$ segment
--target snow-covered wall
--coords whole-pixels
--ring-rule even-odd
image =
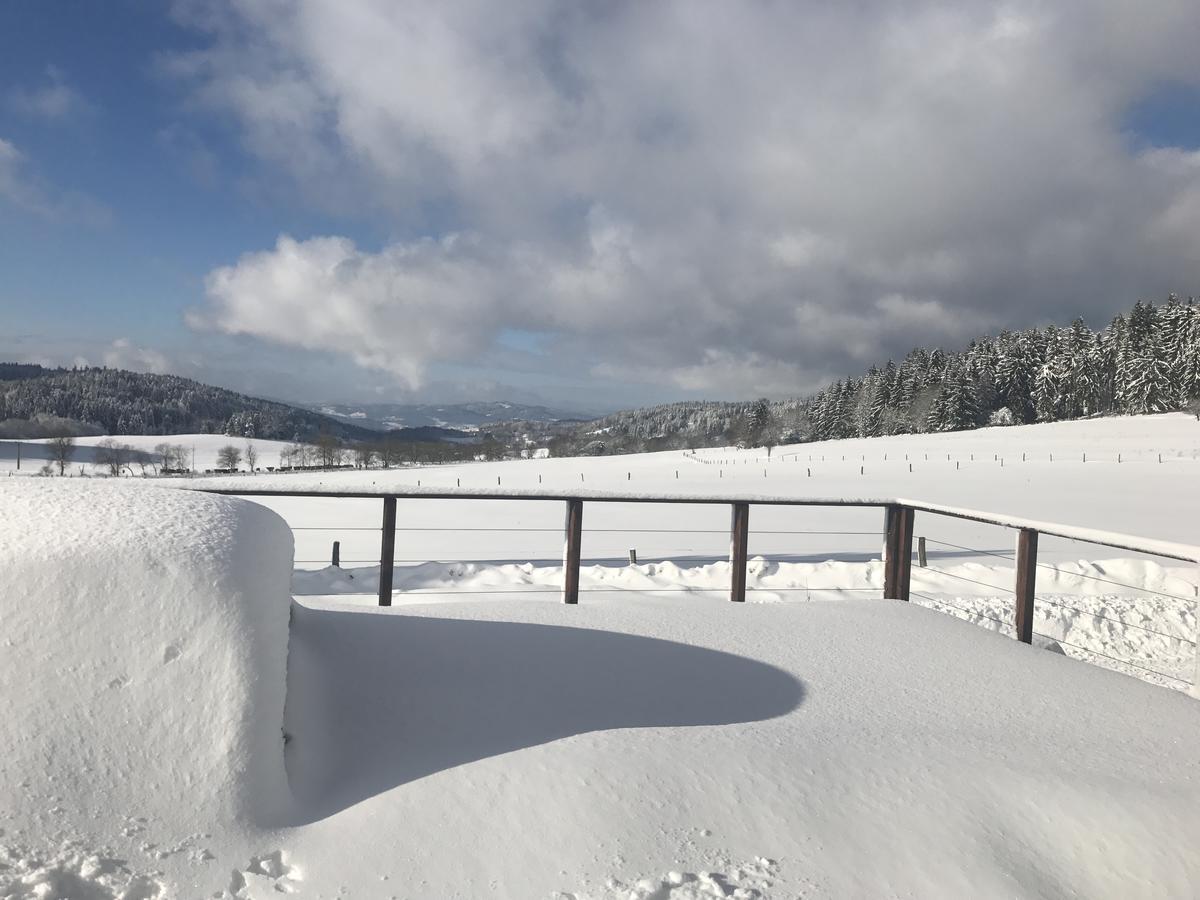
[[[74,833],[124,810],[127,815],[174,818],[185,809],[200,823],[216,817],[249,821],[270,818],[288,799],[281,729],[285,696],[292,546],[291,532],[276,514],[246,501],[172,490],[65,481],[6,479],[0,486],[0,730],[0,795],[8,818],[26,825],[55,823]]]

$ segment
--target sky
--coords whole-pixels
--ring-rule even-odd
[[[1083,318],[1096,328],[1136,300],[1200,294],[1200,9],[1193,0],[1021,2],[624,2],[325,0],[8,0],[0,5],[0,359],[171,372],[267,397],[306,402],[442,402],[505,399],[591,412],[678,399],[798,396],[920,345],[958,348],[975,335]]]

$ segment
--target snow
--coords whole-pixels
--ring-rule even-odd
[[[1044,538],[1033,648],[1010,639],[1012,532],[919,512],[916,533],[929,536],[929,568],[913,568],[914,603],[880,600],[880,510],[753,509],[749,604],[728,603],[728,505],[585,504],[581,605],[561,605],[562,501],[401,500],[394,608],[374,607],[380,501],[270,497],[261,504],[169,488],[196,485],[427,488],[529,490],[670,492],[718,500],[740,492],[777,496],[899,496],[1189,545],[1200,503],[1192,473],[1200,426],[1186,416],[1161,416],[776,449],[770,462],[749,450],[670,454],[218,479],[0,479],[0,692],[8,705],[0,721],[0,898],[500,897],[576,900],[893,896],[1187,896],[1199,879],[1200,757],[1200,702],[1072,657],[1112,651],[1189,679],[1194,658],[1196,566]],[[330,540],[342,540],[343,570],[326,567]],[[1086,445],[1088,463],[1062,458]],[[1153,630],[1116,629],[1109,618]]]
[[[281,450],[292,445],[288,442],[207,434],[179,434],[175,435],[118,435],[110,438],[139,450],[154,454],[156,446],[165,443],[184,446],[188,452],[188,464],[200,472],[217,467],[217,455],[221,448],[231,445],[244,452],[247,444],[252,444],[258,452],[257,468],[279,465]],[[95,448],[100,442],[110,440],[109,436],[88,436],[75,438],[76,448],[66,471],[77,477],[81,466],[88,475],[100,474],[95,470]],[[34,474],[51,458],[46,447],[47,439],[20,440],[22,463],[21,473]],[[0,441],[0,472],[16,473],[16,441]],[[139,467],[133,463],[132,469],[139,472]],[[242,467],[247,466],[243,457]]]
[[[1148,560],[1115,559],[1063,563],[1039,574],[1034,626],[1039,641],[1075,656],[1171,688],[1186,690],[1195,676],[1197,621],[1194,597],[1199,579],[1194,568],[1164,566]],[[554,603],[561,601],[562,566],[528,563],[429,562],[395,568],[393,604],[449,603],[480,598],[502,603],[531,598]],[[1012,637],[1013,633],[1012,566],[968,562],[913,569],[913,601]],[[830,560],[818,563],[777,562],[759,557],[748,560],[747,598],[750,603],[839,600],[882,596],[882,565],[878,560],[854,564]],[[731,575],[728,561],[666,561],[629,565],[583,565],[580,574],[582,602],[619,591],[711,599],[728,596]],[[318,597],[367,606],[377,603],[378,565],[296,571],[292,589],[298,597]]]
[[[0,725],[0,842],[10,861],[0,866],[0,897],[13,896],[4,879],[16,877],[34,897],[42,885],[88,883],[101,898],[119,882],[152,885],[158,877],[145,871],[125,877],[115,863],[90,858],[144,856],[147,870],[171,867],[191,879],[192,858],[217,851],[208,822],[247,827],[282,816],[290,801],[283,761],[282,726],[286,684],[291,534],[275,514],[242,500],[162,490],[131,491],[114,484],[59,480],[14,479],[0,483],[3,647],[0,657],[0,693],[5,699],[4,721]],[[185,826],[158,833],[148,824],[166,821]]]
[[[1177,752],[1200,736],[1200,709],[1188,698],[984,632],[920,607],[874,600],[734,606],[722,601],[619,595],[572,608],[534,601],[446,603],[380,610],[307,602],[294,626],[295,689],[314,701],[288,723],[298,770],[318,820],[296,832],[292,849],[313,888],[353,845],[354,866],[387,878],[395,896],[616,897],[701,896],[701,874],[768,896],[1046,896],[1070,890],[1097,897],[1185,895],[1199,871],[1191,846],[1200,818],[1195,806],[1196,755]],[[772,861],[763,873],[730,874],[760,859]],[[666,893],[674,870],[691,892]]]

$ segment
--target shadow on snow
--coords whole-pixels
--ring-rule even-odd
[[[757,721],[786,714],[803,702],[804,685],[786,671],[747,658],[670,641],[586,628],[387,614],[372,611],[320,610],[297,604],[291,632],[286,729],[291,737],[286,751],[290,783],[298,805],[289,825],[316,821],[392,788],[456,766],[578,734],[619,728],[721,725]]]

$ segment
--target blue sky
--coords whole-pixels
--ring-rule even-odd
[[[950,14],[937,5],[869,3],[839,12],[820,4],[557,8],[536,0],[495,7],[377,2],[42,2],[15,0],[0,7],[0,358],[168,370],[262,395],[310,401],[513,399],[591,410],[673,399],[798,394],[921,343],[957,346],[977,332],[1085,317],[1097,325],[1136,299],[1194,292],[1200,273],[1200,72],[1186,41],[1200,21],[1191,4],[1164,4],[1157,17],[1137,17],[1115,2],[1047,10],[1036,4],[976,4]]]

